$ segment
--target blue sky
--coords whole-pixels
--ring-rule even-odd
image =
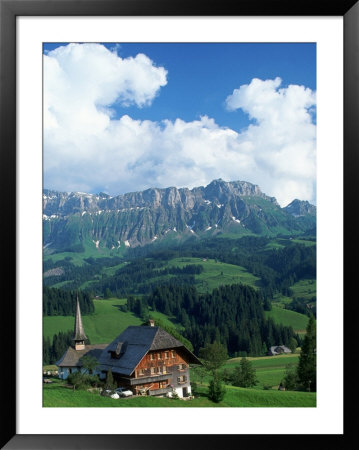
[[[147,187],[186,186],[191,187],[208,183],[214,178],[249,181],[259,185],[266,194],[276,196],[283,206],[295,198],[307,199],[315,204],[316,44],[211,44],[140,44],[109,43],[101,44],[44,44],[44,187],[65,191],[78,190],[90,192],[104,191],[114,195]]]

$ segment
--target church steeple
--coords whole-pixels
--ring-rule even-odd
[[[84,331],[81,314],[79,300],[77,294],[77,300],[76,311],[74,327],[74,333],[73,338],[75,350],[81,350],[85,349],[85,341],[87,338]]]

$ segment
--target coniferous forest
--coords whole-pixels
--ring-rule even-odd
[[[229,355],[236,356],[266,354],[268,349],[274,345],[288,345],[292,337],[299,339],[291,328],[276,324],[270,318],[266,319],[264,315],[263,300],[260,294],[249,286],[239,285],[223,286],[206,294],[199,294],[194,286],[167,285],[156,287],[147,300],[148,305],[154,309],[171,316],[175,316],[184,327],[184,335],[193,344],[195,352],[199,352],[200,348],[215,341],[220,342],[226,347]]]
[[[75,314],[76,303],[77,295],[79,300],[79,301],[82,314],[89,314],[94,312],[94,306],[93,301],[88,292],[84,292],[80,291],[76,292],[44,286],[43,291],[43,316],[70,316]]]
[[[44,261],[44,272],[50,274],[44,278],[44,295],[43,310],[44,316],[70,316],[75,314],[76,298],[78,294],[82,315],[94,313],[93,298],[109,298],[114,297],[127,299],[126,303],[119,308],[125,312],[129,311],[144,320],[151,316],[151,311],[158,311],[173,319],[179,328],[181,336],[189,342],[195,353],[208,344],[216,341],[225,346],[229,356],[258,356],[267,354],[270,347],[276,345],[289,345],[293,340],[300,346],[302,339],[292,328],[281,324],[266,315],[265,311],[271,310],[274,296],[285,295],[292,298],[284,307],[308,315],[315,312],[315,297],[313,297],[313,309],[307,310],[307,301],[293,296],[292,285],[299,280],[316,278],[316,245],[310,236],[306,237],[310,245],[303,245],[300,241],[292,242],[287,238],[276,238],[274,246],[272,239],[261,236],[246,236],[236,239],[217,236],[215,239],[189,240],[180,244],[164,245],[150,245],[128,249],[124,257],[85,258],[83,265],[75,265],[70,257],[54,262],[49,258]],[[221,263],[241,267],[257,278],[256,287],[238,283],[219,284],[216,288],[205,291],[197,279],[204,271],[204,266],[210,258],[221,271]],[[65,347],[69,337],[57,335],[53,340],[45,343],[47,361],[54,361],[61,353],[56,347]],[[181,265],[169,264],[170,261],[182,261]],[[196,264],[191,263],[194,257],[199,259]]]

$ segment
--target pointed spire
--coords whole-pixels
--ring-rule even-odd
[[[80,349],[80,345],[83,349],[84,348],[87,337],[85,334],[82,322],[82,320],[79,301],[78,294],[77,296],[76,314],[75,316],[74,331],[73,340],[75,343],[75,349]]]

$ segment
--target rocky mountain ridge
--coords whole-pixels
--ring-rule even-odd
[[[171,187],[167,188],[152,188],[142,191],[128,193],[112,197],[104,193],[94,194],[90,194],[79,192],[61,192],[44,189],[43,196],[43,213],[47,216],[55,215],[60,216],[64,216],[75,213],[124,210],[130,208],[143,208],[147,207],[151,208],[166,207],[181,207],[185,209],[192,209],[202,203],[207,204],[212,201],[218,206],[227,200],[229,196],[257,196],[277,204],[276,200],[263,194],[258,186],[250,183],[241,181],[231,182],[226,182],[220,179],[212,181],[207,187],[196,187],[192,189]]]
[[[80,251],[86,241],[97,248],[104,247],[111,249],[140,245],[171,237],[177,239],[191,236],[204,237],[224,233],[269,235],[299,233],[315,227],[315,206],[296,200],[285,208],[281,208],[275,198],[265,195],[258,186],[245,181],[227,182],[218,178],[205,187],[185,188],[152,188],[142,191],[124,194],[112,197],[107,194],[66,193],[43,189],[44,246],[58,250]]]

